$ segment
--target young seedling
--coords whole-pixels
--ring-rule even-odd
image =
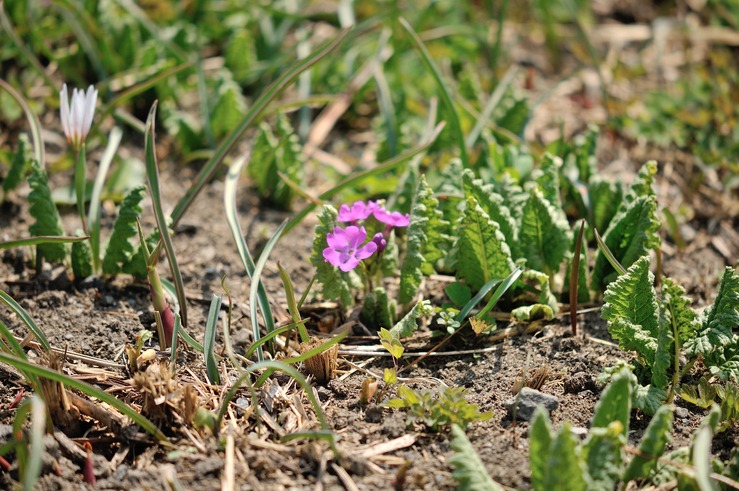
[[[175,320],[170,306],[166,299],[165,291],[160,278],[157,268],[158,260],[161,247],[161,241],[158,243],[153,252],[150,253],[140,224],[137,219],[137,224],[140,242],[146,258],[146,265],[147,277],[150,289],[152,304],[154,308],[161,349],[166,349],[172,345],[174,330]]]

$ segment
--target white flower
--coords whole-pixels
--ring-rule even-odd
[[[98,91],[91,85],[89,86],[86,93],[78,89],[73,89],[72,97],[70,106],[66,84],[64,84],[60,93],[61,115],[63,130],[68,141],[72,145],[75,150],[78,150],[89,132],[94,114]]]

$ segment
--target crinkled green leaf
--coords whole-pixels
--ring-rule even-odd
[[[613,490],[623,470],[624,448],[627,440],[632,400],[632,391],[634,377],[629,369],[622,368],[613,378],[601,395],[595,408],[588,437],[583,446],[583,452],[593,484],[592,489]]]
[[[469,197],[466,201],[466,207],[459,223],[459,237],[457,245],[456,270],[457,279],[462,279],[475,292],[491,279],[507,277],[515,267],[511,258],[510,250],[497,224],[482,209],[475,198]]]
[[[28,138],[26,134],[21,134],[18,139],[18,147],[2,185],[3,194],[6,194],[17,187],[23,179],[27,171],[31,164],[31,157]]]
[[[135,277],[141,279],[146,279],[148,274],[147,271],[147,258],[143,247],[139,245],[135,252],[127,262],[122,265],[121,270],[123,273],[130,274]],[[159,241],[159,234],[158,229],[154,229],[145,239],[147,247],[150,252],[154,250]]]
[[[687,342],[693,339],[700,328],[700,324],[697,314],[689,305],[693,302],[689,297],[685,296],[685,289],[676,283],[670,277],[664,277],[662,283],[661,296],[662,310],[665,317],[665,322],[671,323],[674,322],[677,328],[678,336],[678,345],[682,346]]]
[[[582,448],[582,453],[588,470],[589,482],[588,489],[594,491],[611,491],[615,489],[623,470],[624,453],[623,449],[626,443],[626,436],[622,433],[623,425],[618,421],[614,421],[606,427],[594,427],[589,430],[587,439]]]
[[[140,203],[145,195],[145,186],[141,185],[134,188],[127,194],[119,208],[118,213],[106,250],[102,265],[103,273],[107,275],[113,275],[121,272],[123,265],[127,263],[133,256],[135,252],[135,248],[130,241],[131,238],[137,235],[136,219],[140,217],[142,210]]]
[[[501,178],[493,182],[495,191],[503,198],[503,203],[507,208],[516,223],[520,223],[522,215],[523,205],[528,200],[529,194],[523,190],[509,174],[505,173]]]
[[[312,249],[311,262],[316,269],[316,278],[321,285],[324,298],[328,300],[338,300],[345,306],[351,306],[354,301],[353,293],[355,289],[361,288],[361,282],[355,271],[344,272],[324,260],[323,251],[328,246],[326,238],[327,234],[333,232],[338,214],[335,208],[326,204],[318,215],[319,223],[316,227],[315,236]]]
[[[702,324],[697,337],[687,343],[687,352],[691,355],[701,354],[706,356],[715,351],[719,352],[718,360],[714,355],[710,361],[712,365],[721,359],[721,348],[730,344],[739,344],[739,338],[733,333],[733,329],[739,326],[739,276],[733,268],[727,267],[724,272],[717,296],[713,303],[704,313]]]
[[[561,189],[559,176],[562,165],[562,159],[547,153],[543,156],[540,169],[535,170],[532,174],[532,178],[536,181],[544,197],[556,210],[562,211]]]
[[[566,421],[556,434],[551,443],[546,465],[547,469],[541,490],[555,490],[584,491],[591,488],[589,478],[577,439],[570,430],[570,424]]]
[[[663,405],[656,411],[643,436],[638,448],[640,452],[648,456],[658,457],[662,455],[669,440],[672,429],[672,418],[673,414],[670,406]],[[623,482],[634,480],[647,478],[658,463],[657,460],[634,455],[622,478]]]
[[[34,160],[31,165],[31,172],[28,177],[28,181],[31,188],[28,198],[30,205],[30,214],[37,220],[28,228],[31,236],[59,236],[64,235],[58,210],[52,200],[52,194],[48,184],[48,178],[43,168]],[[65,259],[67,252],[66,244],[56,243],[46,243],[37,245],[37,253],[52,262],[60,262]]]
[[[433,273],[433,263],[441,257],[441,251],[438,247],[438,242],[442,241],[443,227],[441,213],[438,209],[438,201],[433,195],[433,191],[427,185],[425,176],[421,176],[418,185],[416,195],[411,208],[410,221],[406,236],[406,254],[401,266],[400,275],[399,302],[404,305],[415,298],[424,275]]]
[[[426,300],[421,300],[399,321],[390,329],[390,333],[394,336],[401,337],[407,337],[413,334],[418,328],[418,319],[424,315],[431,315],[434,313],[434,309],[431,305],[430,301]]]
[[[527,266],[533,269],[546,272],[551,275],[559,271],[560,265],[568,253],[572,239],[569,225],[563,217],[562,212],[549,203],[538,188],[532,187],[529,194],[529,198],[524,205],[519,232],[519,247],[521,255],[527,260]]]
[[[451,446],[454,452],[452,456],[449,460],[450,465],[454,468],[453,475],[458,484],[458,490],[463,491],[503,491],[503,488],[491,479],[486,470],[483,463],[465,434],[464,430],[454,423],[451,427]]]
[[[552,309],[549,305],[539,304],[535,304],[523,306],[516,308],[511,311],[511,315],[517,322],[530,322],[536,320],[540,320],[551,321],[554,317],[554,313]]]
[[[86,241],[75,242],[72,244],[71,251],[71,262],[73,274],[76,280],[81,280],[90,276],[93,274],[92,259],[92,255],[89,241],[85,240]]]
[[[624,197],[625,208],[617,213],[603,236],[603,240],[619,262],[626,268],[633,264],[638,258],[646,254],[650,249],[655,250],[660,247],[661,240],[658,234],[660,222],[656,214],[657,204],[654,196],[649,195],[636,197],[633,201],[628,201]],[[599,250],[596,259],[592,277],[592,288],[596,291],[600,291],[611,281],[615,278],[616,274],[603,252]]]
[[[601,176],[594,176],[590,181],[588,188],[588,194],[593,225],[598,231],[607,230],[621,203],[623,198],[623,188],[620,184],[607,180]]]
[[[634,392],[634,406],[650,415],[655,414],[658,409],[664,404],[667,398],[668,394],[666,389],[649,384],[645,386],[637,385]]]
[[[544,491],[546,478],[548,472],[547,463],[547,459],[551,452],[552,438],[552,432],[551,423],[547,412],[541,405],[535,409],[529,432],[529,458],[531,473],[531,480],[532,488],[537,491]]]
[[[487,213],[490,218],[497,223],[511,251],[511,257],[518,257],[517,251],[518,237],[517,225],[504,201],[503,197],[496,193],[493,184],[483,184],[482,180],[474,178],[474,174],[470,169],[465,169],[463,175],[463,184],[465,196],[475,198],[482,209]]]
[[[525,269],[519,280],[535,290],[522,290],[521,300],[547,305],[556,314],[559,310],[559,303],[555,295],[552,293],[549,280],[549,276],[545,273],[531,269]]]
[[[214,138],[220,140],[239,124],[246,111],[246,102],[239,86],[233,80],[224,80],[220,85],[218,92],[218,98],[212,111],[210,118],[210,122]]]
[[[659,306],[653,285],[653,276],[649,270],[649,256],[643,256],[630,267],[625,274],[609,285],[604,296],[605,304],[602,309],[602,317],[608,321],[609,332],[618,342],[621,349],[637,352],[651,368],[651,383],[658,388],[665,388],[669,382],[667,373],[671,364],[670,345],[671,340],[670,329],[659,321]]]
[[[282,209],[289,209],[295,193],[293,189],[280,178],[278,171],[292,181],[299,184],[302,179],[302,173],[303,163],[300,157],[301,150],[298,138],[286,118],[279,117],[277,121],[276,136],[266,123],[262,123],[259,127],[259,133],[253,145],[248,170],[249,175],[255,180],[261,198]]]
[[[360,319],[364,325],[372,330],[376,331],[382,328],[389,328],[395,324],[395,303],[389,299],[386,290],[381,287],[377,287],[365,296],[360,315]]]

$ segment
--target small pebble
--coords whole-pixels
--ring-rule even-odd
[[[690,412],[688,409],[681,407],[676,407],[674,411],[674,413],[677,418],[684,419],[688,418],[690,416]]]
[[[559,399],[552,395],[546,394],[524,386],[517,397],[508,400],[504,403],[509,412],[509,416],[513,417],[514,408],[517,404],[516,418],[528,420],[533,416],[535,410],[538,406],[542,406],[550,412],[557,409],[559,404]]]

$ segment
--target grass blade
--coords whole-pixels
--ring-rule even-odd
[[[99,164],[98,171],[94,182],[87,219],[88,223],[94,272],[99,272],[101,267],[100,258],[100,241],[101,197],[108,171],[122,139],[123,132],[119,127],[115,126],[111,131],[108,139],[108,143]]]
[[[180,314],[183,326],[187,327],[187,318],[186,301],[182,276],[175,255],[172,240],[168,232],[168,228],[161,201],[159,182],[159,175],[155,152],[155,121],[157,102],[155,101],[149,113],[147,120],[147,128],[145,140],[146,166],[147,178],[157,225],[171,271],[180,308]]]
[[[245,359],[249,359],[259,347],[270,341],[276,337],[284,333],[288,332],[296,326],[296,323],[290,323],[290,324],[277,328],[263,336],[257,341],[253,343],[247,350],[244,356]],[[302,319],[299,324],[302,325],[307,321]]]
[[[177,351],[179,338],[178,336],[185,333],[181,328],[181,318],[179,313],[174,313],[174,326],[172,342],[170,356],[170,366],[172,371],[175,371],[177,356]]]
[[[31,417],[29,450],[28,459],[22,479],[24,491],[32,491],[41,473],[44,444],[43,439],[45,432],[47,416],[46,405],[39,397],[34,395],[29,400]]]
[[[4,291],[0,290],[0,301],[8,306],[21,320],[36,337],[38,341],[47,353],[51,351],[50,345],[43,331],[38,327],[34,321],[22,307],[11,297]]]
[[[85,214],[85,210],[86,160],[86,144],[83,142],[78,152],[74,173],[74,185],[76,204],[81,221],[83,230],[85,234],[89,234]]]
[[[40,122],[28,104],[23,96],[4,80],[0,79],[0,87],[6,90],[17,102],[24,112],[28,121],[33,141],[34,152],[34,156],[40,167],[45,168],[45,158],[44,141],[42,137]],[[2,0],[0,0],[0,17],[4,17],[4,11],[2,7]]]
[[[481,319],[495,306],[498,301],[511,287],[519,278],[523,271],[520,267],[518,267],[499,284],[492,296],[488,301],[485,307],[475,316],[477,319]]]
[[[431,74],[436,83],[439,94],[441,99],[447,107],[449,113],[450,125],[460,150],[460,159],[464,168],[468,168],[469,165],[465,142],[458,113],[454,104],[453,100],[441,75],[431,56],[423,42],[406,19],[401,17],[399,21],[401,25],[408,33],[412,39],[424,65]]]
[[[4,339],[4,343],[0,343],[0,351],[10,352],[11,353],[19,358],[27,361],[26,353],[15,338],[13,334],[5,325],[1,320],[0,323],[0,339]],[[40,386],[38,378],[34,375],[23,370],[19,370],[25,379],[38,394],[43,397],[43,394],[40,390]]]
[[[504,280],[497,278],[493,278],[483,285],[479,292],[464,305],[457,316],[457,318],[460,322],[466,318],[474,307],[489,293],[489,291]]]
[[[570,316],[572,335],[576,337],[577,331],[577,311],[578,289],[580,266],[580,259],[586,221],[583,218],[575,245],[575,249],[570,272],[569,298],[570,306]]]
[[[250,308],[251,320],[254,337],[255,342],[259,340],[259,330],[257,306],[257,299],[262,271],[270,254],[286,227],[287,221],[284,221],[278,228],[265,246],[257,262],[251,279],[250,302]],[[265,323],[267,318],[272,319],[272,315],[271,308],[268,301],[263,305],[260,301],[259,308],[262,312]],[[257,353],[259,361],[263,361],[263,354],[261,348],[257,348]],[[274,325],[267,327],[267,333],[274,329]]]
[[[161,283],[170,296],[174,299],[173,312],[175,316],[175,320],[179,327],[179,333],[182,337],[183,341],[188,345],[199,352],[204,354],[204,347],[189,334],[186,330],[182,328],[180,315],[179,314],[179,303],[176,296],[176,290],[173,284],[164,278],[161,278]]]
[[[594,228],[594,233],[598,246],[603,253],[606,258],[609,262],[619,273],[621,275],[625,274],[626,270],[615,257],[609,247],[605,243],[602,239],[598,231]]]
[[[85,382],[78,380],[48,368],[37,365],[4,352],[0,352],[0,361],[14,367],[19,370],[34,374],[36,376],[60,383],[66,386],[82,392],[103,402],[113,407],[140,427],[161,442],[167,442],[166,436],[149,420],[143,416],[137,411],[117,398],[106,392]]]
[[[89,239],[89,236],[37,236],[11,241],[0,242],[0,249],[6,249],[25,246],[30,246],[49,243],[69,243],[80,242]]]
[[[273,371],[280,371],[285,373],[291,377],[302,387],[312,406],[323,430],[331,431],[319,403],[315,396],[313,391],[305,378],[297,369],[282,362],[268,360],[257,363],[246,369],[242,375],[236,380],[231,388],[224,398],[222,405],[217,416],[216,428],[219,428],[227,410],[230,402],[235,396],[241,385],[250,378],[251,374],[263,369],[270,369]]]
[[[309,341],[309,336],[301,319],[298,305],[296,301],[293,284],[287,272],[278,261],[277,264],[278,269],[285,291],[288,306],[288,310],[294,322],[297,326],[301,340],[301,342],[305,342]]]
[[[297,60],[283,72],[281,76],[267,88],[264,92],[252,105],[242,120],[221,143],[216,149],[213,155],[200,171],[194,183],[177,204],[171,215],[173,226],[177,224],[194,200],[197,195],[211,178],[223,160],[234,147],[243,134],[257,119],[273,99],[277,96],[301,74],[338,47],[349,31],[343,29],[335,38],[322,45],[306,58]]]
[[[213,294],[205,328],[204,343],[204,350],[205,362],[208,379],[211,384],[220,384],[220,378],[218,370],[218,366],[214,356],[215,339],[218,320],[222,299],[220,296]]]
[[[475,143],[486,125],[490,123],[493,112],[504,95],[507,89],[518,71],[517,67],[513,64],[507,71],[504,76],[496,86],[472,130],[468,135],[465,142],[466,148],[471,148]]]
[[[255,265],[247,245],[241,228],[239,223],[236,202],[236,188],[243,166],[246,161],[245,157],[241,157],[232,164],[224,184],[224,204],[227,221],[237,248],[240,257],[249,277],[253,279],[255,269]],[[274,330],[274,320],[272,316],[267,295],[263,285],[261,283],[252,285],[252,289],[256,288],[257,290],[259,304],[265,324],[268,332]],[[254,341],[258,341],[258,336]]]

